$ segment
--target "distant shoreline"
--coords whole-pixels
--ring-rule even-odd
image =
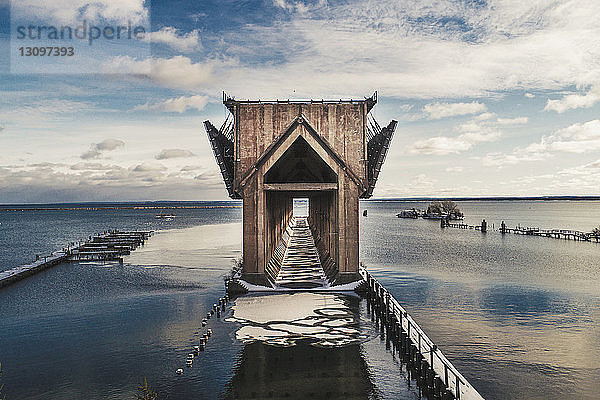
[[[528,196],[524,197],[504,196],[473,197],[421,197],[399,198],[393,198],[371,199],[367,201],[439,201],[443,200],[462,201],[538,201],[554,201],[558,200],[573,201],[600,201],[600,195],[598,196]]]
[[[134,202],[130,201],[100,202],[80,202],[58,203],[26,203],[0,204],[0,211],[73,210],[98,210],[121,209],[196,209],[219,208],[241,208],[241,201],[237,200],[217,200],[213,201],[144,201]],[[496,197],[490,196],[488,197],[421,197],[399,198],[384,198],[361,200],[367,202],[418,202],[442,200],[463,201],[600,201],[600,196],[530,196],[526,197],[498,196]]]

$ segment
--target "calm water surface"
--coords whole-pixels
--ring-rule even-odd
[[[417,398],[414,388],[409,388],[396,360],[385,349],[371,323],[363,301],[355,297],[340,296],[317,298],[304,314],[345,307],[349,340],[343,347],[315,346],[315,341],[348,339],[330,336],[331,331],[306,331],[302,321],[277,321],[265,335],[263,321],[240,319],[230,313],[222,319],[238,319],[227,322],[210,321],[215,334],[206,352],[181,377],[174,374],[200,335],[199,322],[223,291],[223,277],[240,254],[241,230],[239,208],[171,209],[178,216],[171,222],[156,220],[157,210],[92,210],[0,211],[0,271],[31,260],[37,252],[41,254],[105,229],[152,229],[161,231],[121,264],[77,263],[61,265],[0,290],[0,357],[4,371],[2,381],[8,399],[113,399],[134,398],[136,386],[145,376],[161,395],[173,399],[284,395],[349,398]],[[600,245],[560,240],[439,228],[438,222],[396,219],[395,214],[404,208],[425,208],[427,203],[370,201],[362,204],[369,217],[361,217],[361,259],[403,304],[468,379],[488,399],[540,399],[549,398],[597,399],[600,392]],[[504,202],[460,202],[468,223],[479,224],[483,217],[497,228],[503,219],[510,225],[589,230],[600,223],[600,202]],[[277,343],[277,331],[297,334],[295,344]],[[270,308],[262,304],[254,309],[269,310],[264,318],[291,307]],[[320,321],[321,328],[338,322]],[[308,385],[317,391],[301,392]]]
[[[367,202],[362,205],[368,210],[368,217],[361,219],[361,258],[416,319],[445,353],[482,394],[489,399],[546,399],[550,397],[570,399],[597,399],[600,391],[600,244],[513,235],[501,235],[496,230],[483,234],[472,230],[440,229],[438,221],[395,219],[395,211],[412,207],[425,208],[427,204]],[[466,215],[466,223],[479,224],[483,218],[497,228],[503,219],[510,226],[537,226],[541,228],[579,229],[589,231],[600,224],[600,202],[568,202],[505,201],[501,202],[463,202],[459,204]]]
[[[0,290],[0,357],[4,371],[2,382],[7,399],[134,399],[137,385],[146,377],[162,399],[264,398],[269,397],[289,398],[390,399],[396,398],[417,399],[418,393],[408,382],[397,361],[386,349],[366,310],[366,303],[357,296],[313,295],[312,300],[301,302],[296,295],[283,296],[243,297],[233,303],[236,313],[230,311],[219,320],[213,317],[209,322],[213,335],[207,348],[189,369],[185,367],[185,360],[202,333],[200,321],[224,292],[223,279],[241,253],[240,209],[168,210],[177,216],[171,223],[155,218],[156,210],[116,210],[6,211],[1,214],[2,261],[6,267],[30,260],[27,254],[57,247],[74,238],[69,233],[82,237],[106,229],[155,229],[159,230],[144,246],[125,258],[124,263],[72,263],[57,266]],[[278,343],[281,334],[293,339],[293,343]],[[265,334],[265,325],[255,318],[266,318],[270,325]],[[261,302],[261,306],[248,307],[248,299]],[[7,250],[11,245],[23,252],[15,255]],[[182,376],[174,374],[177,367],[186,369]],[[291,308],[297,312],[293,318],[288,315]]]

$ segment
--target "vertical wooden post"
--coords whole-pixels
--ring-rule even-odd
[[[445,362],[444,364],[444,381],[447,388],[449,388],[448,373],[448,368]]]

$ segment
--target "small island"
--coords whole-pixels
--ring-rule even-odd
[[[415,208],[404,210],[397,215],[398,218],[407,218],[416,219],[420,217],[426,219],[433,219],[437,220],[441,219],[450,220],[460,220],[464,219],[464,215],[455,202],[448,200],[442,201],[432,201],[424,212]]]

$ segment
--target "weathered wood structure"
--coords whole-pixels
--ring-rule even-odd
[[[377,101],[377,95],[361,100],[317,101],[238,101],[223,93],[223,102],[230,113],[219,130],[207,120],[204,124],[230,198],[243,199],[243,278],[250,282],[266,284],[274,283],[278,270],[277,260],[279,244],[286,235],[293,213],[293,198],[309,198],[309,223],[324,271],[331,285],[359,279],[359,198],[369,198],[372,194],[397,122],[393,121],[382,128],[369,113]]]

